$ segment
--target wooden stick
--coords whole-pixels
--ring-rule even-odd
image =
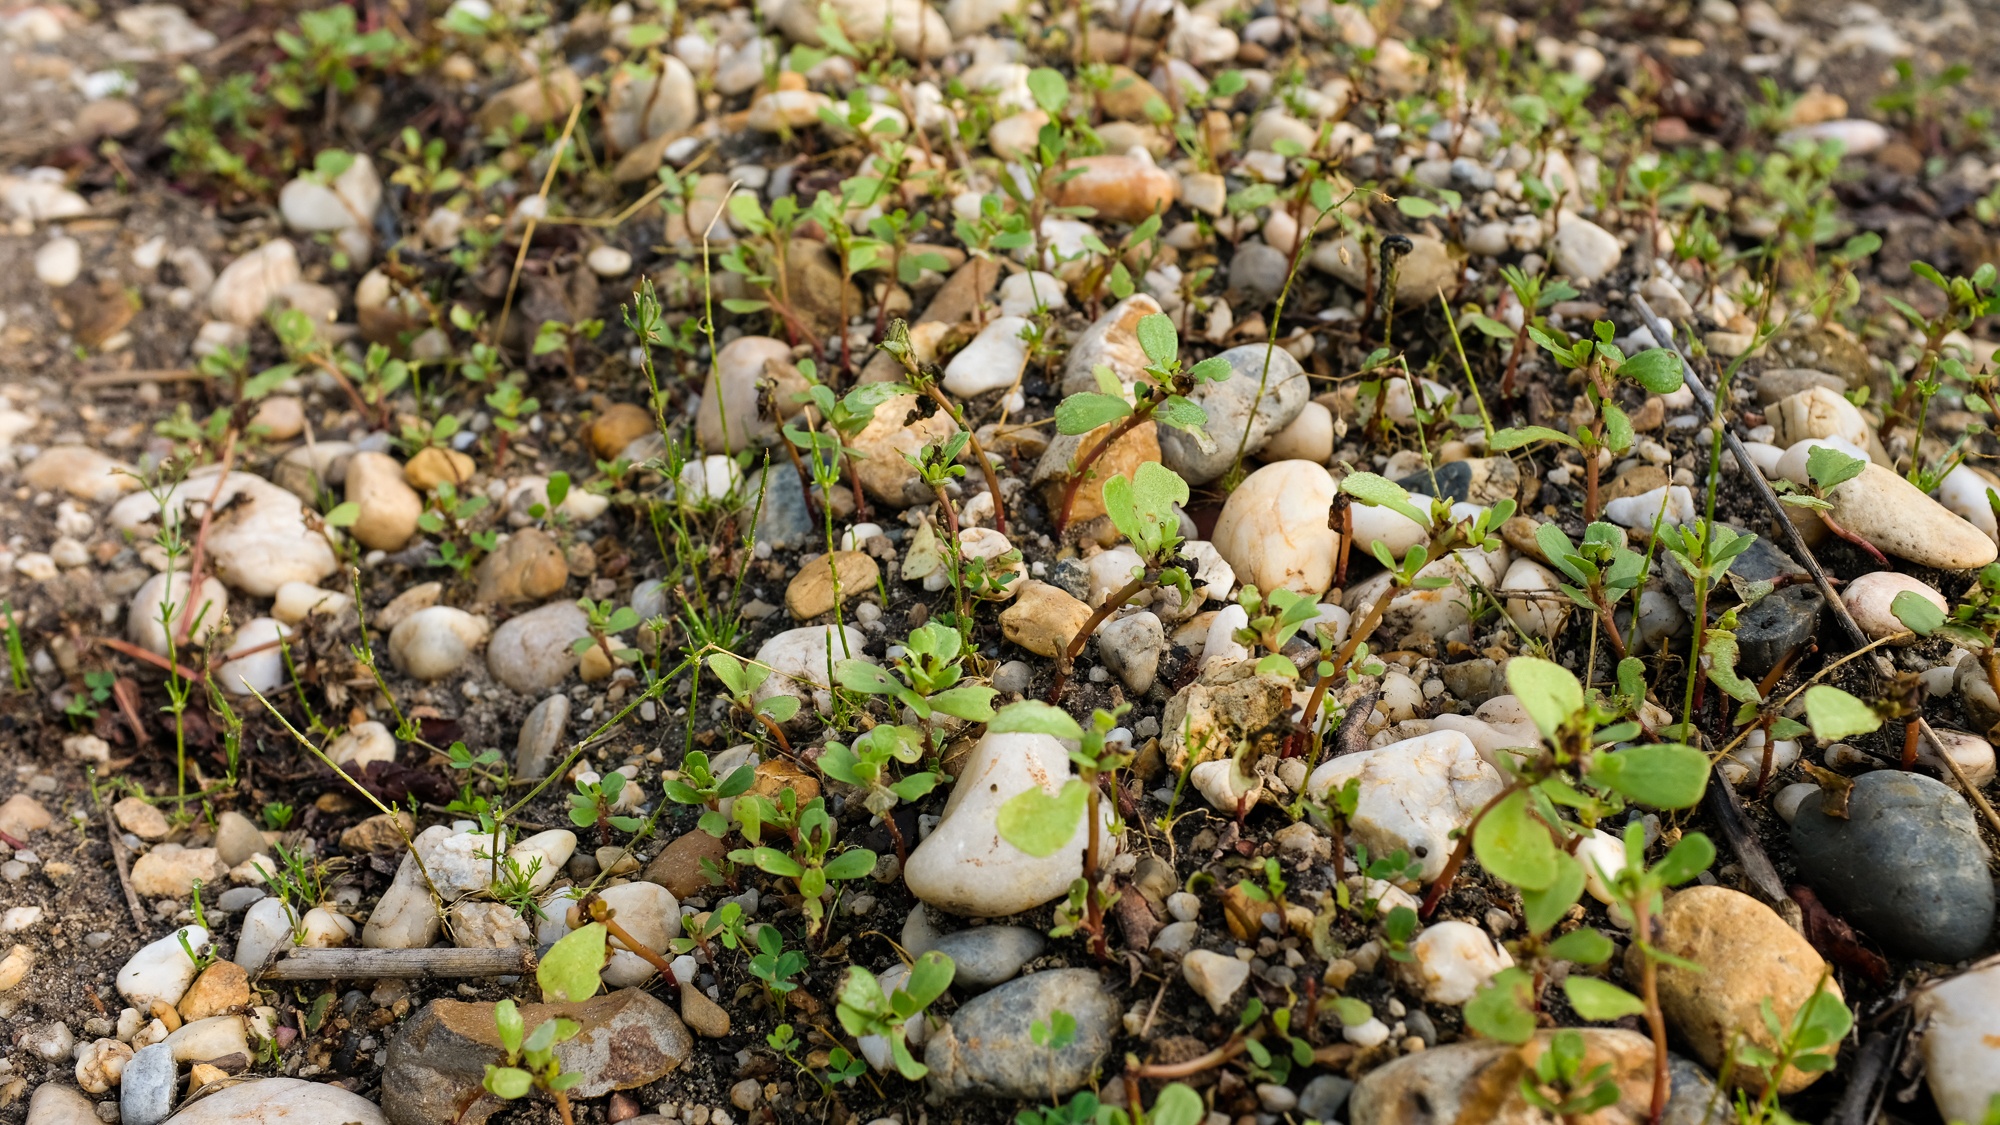
[[[260,975],[263,980],[388,979],[431,977],[482,977],[527,974],[534,971],[539,961],[532,949],[450,948],[397,949],[345,948],[293,948],[288,955],[268,963]]]
[[[108,807],[104,813],[104,818],[119,880],[131,915],[139,932],[146,933],[151,924],[130,880],[127,851]]]

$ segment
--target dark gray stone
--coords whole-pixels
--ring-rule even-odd
[[[1488,505],[1517,495],[1520,482],[1519,470],[1510,459],[1503,458],[1475,458],[1436,465],[1435,472],[1419,471],[1397,481],[1405,490],[1457,502],[1467,502]]]
[[[1736,636],[1739,648],[1738,673],[1747,679],[1756,680],[1775,667],[1784,656],[1807,642],[1817,633],[1825,605],[1822,596],[1810,586],[1790,586],[1774,592],[1739,614]]]
[[[1776,368],[1761,373],[1754,380],[1759,403],[1767,407],[1793,394],[1821,386],[1844,395],[1848,387],[1839,376],[1805,368]]]
[[[1251,305],[1262,306],[1272,304],[1282,291],[1290,269],[1290,262],[1284,253],[1269,245],[1254,241],[1241,244],[1231,259],[1228,277],[1229,287]]]
[[[1040,954],[1046,943],[1040,932],[1019,926],[985,926],[949,934],[935,941],[930,947],[951,957],[956,967],[953,984],[969,990],[990,988],[1013,978],[1027,962]]]
[[[1081,601],[1088,602],[1090,597],[1090,577],[1088,568],[1080,558],[1066,558],[1058,561],[1052,571],[1049,582]]]
[[[762,509],[758,514],[756,529],[758,541],[770,543],[774,548],[792,547],[817,532],[797,473],[790,464],[774,461],[763,474]],[[758,488],[754,484],[746,494],[745,505],[754,507],[758,502]]]
[[[1971,810],[1959,795],[1943,783],[1919,774],[1884,769],[1857,777],[1849,794],[1846,820],[1824,813],[1825,793],[1810,794],[1801,805],[1790,831],[1798,870],[1831,907],[1893,953],[1931,961],[1954,962],[1971,956],[1985,946],[1994,920],[1995,896],[1984,846]]]
[[[1322,1074],[1310,1080],[1300,1092],[1297,1109],[1299,1119],[1332,1122],[1344,1107],[1355,1084],[1352,1080],[1337,1074]]]
[[[926,1042],[924,1060],[930,1069],[930,1099],[937,1104],[954,1097],[1061,1098],[1085,1084],[1109,1054],[1120,1017],[1120,1003],[1092,969],[1063,969],[1031,974],[984,993],[965,1004]],[[1032,1043],[1030,1026],[1059,1010],[1069,1013],[1076,1021],[1076,1037],[1067,1047],[1052,1053]]]

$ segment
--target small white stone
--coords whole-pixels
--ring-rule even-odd
[[[1454,1005],[1465,1004],[1495,974],[1513,964],[1512,958],[1478,927],[1462,921],[1446,921],[1427,927],[1412,944],[1413,962],[1399,964],[1400,974],[1421,991],[1427,1002]]]
[[[1503,787],[1499,774],[1483,760],[1470,739],[1455,730],[1435,730],[1423,736],[1332,759],[1314,770],[1307,782],[1309,791],[1321,798],[1353,776],[1360,779],[1360,801],[1350,826],[1355,840],[1366,845],[1374,856],[1402,850],[1421,866],[1421,881],[1430,882],[1440,875],[1452,849],[1451,831],[1464,828],[1472,816]]]
[[[34,267],[37,278],[52,288],[60,288],[70,285],[80,276],[82,265],[81,246],[74,238],[59,236],[40,246],[34,257]]]
[[[621,277],[632,269],[633,259],[630,253],[620,248],[609,246],[598,246],[586,256],[586,264],[593,272],[602,277],[610,278]]]
[[[1196,950],[1187,954],[1182,965],[1183,977],[1208,1003],[1214,1013],[1219,1015],[1227,1011],[1248,980],[1250,965],[1236,958],[1208,950]]]
[[[1941,613],[1948,614],[1950,607],[1943,595],[1927,584],[1917,579],[1890,571],[1875,571],[1852,580],[1841,593],[1842,600],[1864,633],[1873,641],[1904,634],[1903,644],[1914,644],[1919,639],[1893,612],[1894,601],[1901,594],[1910,593],[1931,604]]]
[[[1565,213],[1559,218],[1553,244],[1553,258],[1557,271],[1586,287],[1604,278],[1616,269],[1622,257],[1623,248],[1616,237],[1595,223],[1572,214]]]
[[[216,678],[225,691],[246,696],[253,691],[268,696],[284,683],[285,675],[284,655],[278,644],[289,635],[289,629],[272,617],[257,617],[238,629],[233,642],[223,656],[225,662]]]
[[[968,397],[1011,387],[1019,381],[1028,359],[1028,345],[1022,334],[1032,323],[1020,316],[1003,316],[994,319],[946,365],[943,383],[944,389],[959,397]]]
[[[1068,308],[1067,284],[1053,275],[1042,271],[1024,271],[1007,276],[999,285],[999,294],[1002,313],[1007,316],[1024,317],[1031,316],[1039,305],[1051,311],[1058,311]]]
[[[176,1006],[196,977],[196,967],[186,951],[202,952],[209,945],[209,932],[201,926],[187,926],[141,948],[119,971],[116,982],[119,993],[141,1011],[149,1010],[156,1001]]]

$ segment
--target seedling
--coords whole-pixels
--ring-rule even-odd
[[[1647,558],[1627,547],[1623,530],[1611,524],[1597,521],[1587,525],[1582,543],[1572,544],[1560,528],[1552,522],[1537,525],[1536,541],[1551,564],[1574,585],[1558,582],[1558,588],[1577,605],[1594,614],[1619,660],[1628,656],[1627,645],[1615,622],[1616,605],[1642,587],[1646,578]]]
[[[1782,481],[1774,485],[1783,503],[1812,511],[1830,531],[1870,555],[1880,567],[1889,568],[1889,562],[1874,545],[1836,522],[1830,514],[1833,505],[1827,497],[1835,488],[1861,474],[1869,462],[1852,456],[1829,446],[1814,446],[1808,453],[1809,485],[1802,490],[1792,482]]]
[[[1760,1001],[1760,1014],[1773,1048],[1761,1047],[1739,1032],[1723,1074],[1740,1068],[1761,1074],[1764,1088],[1755,1100],[1740,1086],[1737,1092],[1737,1119],[1745,1125],[1790,1121],[1777,1106],[1781,1080],[1792,1072],[1811,1074],[1827,1072],[1835,1067],[1840,1045],[1854,1025],[1852,1013],[1838,993],[1828,988],[1825,969],[1814,995],[1796,1010],[1788,1023],[1779,1019],[1768,996]]]
[[[755,768],[747,764],[739,767],[724,778],[717,778],[711,770],[708,755],[701,750],[691,750],[686,754],[679,771],[680,777],[667,779],[663,784],[666,797],[677,804],[700,807],[705,810],[699,820],[699,828],[719,839],[728,834],[728,822],[719,810],[721,801],[739,796],[747,792],[756,780]]]
[[[707,667],[722,683],[730,698],[735,712],[739,715],[759,722],[782,751],[789,755],[792,749],[781,725],[797,715],[800,704],[797,698],[788,694],[774,694],[762,700],[755,700],[755,693],[769,678],[773,670],[765,665],[744,662],[728,652],[713,652],[706,659]]]
[[[917,801],[934,789],[943,776],[936,771],[921,771],[897,779],[893,762],[909,765],[918,762],[924,753],[911,727],[886,724],[880,724],[854,739],[851,745],[829,741],[817,762],[826,777],[864,788],[864,806],[882,820],[894,839],[899,859],[907,862],[907,845],[892,812],[899,803]]]
[[[1119,439],[1149,419],[1187,432],[1207,452],[1214,444],[1202,428],[1208,419],[1205,410],[1186,397],[1203,383],[1226,380],[1233,373],[1227,361],[1216,356],[1184,368],[1179,355],[1179,341],[1170,317],[1154,313],[1139,320],[1135,333],[1148,362],[1131,388],[1130,397],[1110,368],[1099,365],[1093,372],[1099,391],[1073,393],[1059,404],[1055,414],[1058,430],[1065,435],[1085,435],[1115,421],[1117,425],[1077,456],[1055,520],[1058,534],[1067,527],[1076,496],[1084,482],[1092,476],[1092,467]]]
[[[585,775],[576,780],[576,791],[570,795],[569,819],[579,828],[596,830],[601,843],[609,843],[609,830],[615,828],[624,832],[637,832],[643,822],[637,817],[616,815],[614,811],[627,784],[627,780],[621,772],[614,771],[598,780],[591,780]]]
[[[910,631],[903,652],[888,670],[862,660],[846,659],[835,662],[833,671],[836,682],[842,687],[861,694],[887,696],[909,709],[922,724],[922,737],[926,750],[934,755],[936,749],[932,727],[934,715],[941,714],[967,722],[984,722],[993,718],[992,699],[998,694],[991,686],[961,683],[965,656],[964,638],[958,629],[938,623],[928,623]]]
[[[758,951],[749,958],[748,967],[750,974],[763,982],[776,1010],[783,1011],[788,995],[799,987],[799,981],[793,980],[807,968],[807,956],[801,951],[784,949],[782,936],[774,925],[765,925],[758,929],[754,941]]]
[[[903,985],[886,995],[874,974],[859,966],[850,967],[837,997],[837,1016],[842,1027],[853,1036],[881,1036],[889,1042],[896,1070],[906,1079],[917,1082],[929,1073],[928,1067],[911,1056],[903,1028],[910,1020],[924,1018],[925,1009],[947,990],[956,971],[952,959],[944,954],[933,950],[915,960]]]
[[[575,1037],[582,1030],[578,1022],[560,1017],[546,1019],[530,1032],[513,998],[506,998],[496,1003],[494,1018],[504,1057],[499,1065],[487,1064],[481,1088],[503,1100],[518,1100],[538,1088],[551,1096],[565,1125],[574,1125],[567,1091],[583,1079],[581,1073],[565,1073],[555,1055],[556,1046]],[[606,954],[606,927],[592,922],[580,927],[556,942],[537,968],[537,978],[547,1002],[582,1001],[595,994],[601,984],[600,969]]]
[[[1190,494],[1186,482],[1174,471],[1155,461],[1139,464],[1132,478],[1114,474],[1103,486],[1104,505],[1114,525],[1140,556],[1141,565],[1123,587],[1109,595],[1071,639],[1063,652],[1047,700],[1058,701],[1075,660],[1100,624],[1146,588],[1171,586],[1179,592],[1183,604],[1191,604],[1194,596],[1187,566],[1180,554],[1182,542],[1177,506],[1186,503]]]
[[[1585,462],[1586,486],[1584,520],[1595,521],[1599,513],[1600,450],[1621,456],[1632,448],[1636,437],[1629,416],[1612,400],[1618,379],[1634,381],[1650,393],[1664,395],[1681,388],[1683,377],[1679,359],[1674,352],[1657,347],[1627,358],[1611,341],[1615,327],[1608,321],[1596,321],[1591,335],[1570,341],[1561,331],[1529,327],[1528,334],[1552,355],[1561,369],[1580,371],[1585,381],[1585,397],[1592,410],[1589,422],[1573,437],[1543,427],[1497,432],[1492,447],[1497,450],[1511,449],[1535,440],[1555,440],[1580,448]]]
[[[730,852],[730,861],[750,865],[773,875],[792,880],[801,896],[808,923],[808,938],[819,935],[826,917],[825,895],[832,883],[863,878],[875,870],[877,855],[866,848],[848,848],[834,853],[836,827],[821,798],[816,798],[798,810],[791,852],[761,845]],[[747,797],[736,805],[739,815],[758,805],[758,801]],[[746,824],[746,835],[755,840],[754,829]],[[789,787],[780,796],[794,796]]]
[[[1080,879],[1072,887],[1070,900],[1076,923],[1060,926],[1056,936],[1064,936],[1078,926],[1088,932],[1093,951],[1101,961],[1110,957],[1103,920],[1105,911],[1117,898],[1098,887],[1104,825],[1100,779],[1129,764],[1132,758],[1128,744],[1108,740],[1127,704],[1114,711],[1094,710],[1087,728],[1051,704],[1025,700],[1003,708],[987,727],[994,733],[1036,733],[1079,744],[1068,756],[1078,770],[1078,779],[1067,781],[1053,797],[1036,785],[1003,803],[996,825],[1002,838],[1030,856],[1045,857],[1068,845],[1074,837],[1079,816],[1087,818],[1087,839]]]

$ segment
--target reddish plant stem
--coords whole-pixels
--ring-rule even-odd
[[[1111,431],[1085,451],[1076,461],[1069,481],[1065,488],[1056,520],[1056,529],[1059,536],[1067,527],[1075,500],[1090,468],[1114,443],[1150,417],[1154,406],[1149,404],[1122,419]]]
[[[1609,641],[1617,658],[1622,661],[1628,654],[1624,641],[1616,625],[1613,609],[1605,597],[1602,590],[1593,590],[1594,599],[1598,607],[1599,615]],[[1635,624],[1637,609],[1635,604]]]
[[[1093,613],[1066,646],[1059,660],[1056,676],[1046,699],[1052,704],[1059,700],[1074,662],[1099,625],[1147,586],[1151,579],[1151,574],[1141,574],[1108,597]]]
[[[1486,803],[1466,826],[1442,872],[1426,893],[1419,912],[1424,919],[1430,917],[1449,889],[1458,871],[1469,853],[1474,832],[1485,816],[1502,801],[1523,786],[1519,780],[1511,783]]]
[[[1508,357],[1499,393],[1503,399],[1513,396],[1513,386],[1519,360],[1523,352],[1523,346],[1527,337],[1526,320],[1522,329],[1516,335]]]
[[[1007,534],[1004,500],[1000,490],[998,477],[976,434],[953,403],[946,398],[935,382],[927,382],[926,391],[967,434],[970,449],[982,470],[994,505],[995,529],[1003,535]]]
[[[1880,567],[1887,569],[1890,565],[1882,552],[1866,540],[1837,522],[1826,511],[1819,511],[1819,515],[1822,521],[1834,534],[1859,548],[1872,557]]]
[[[1658,999],[1657,963],[1651,955],[1643,955],[1642,998],[1645,1005],[1649,1031],[1653,1042],[1654,1068],[1648,1125],[1662,1125],[1670,1085],[1667,1034],[1663,1012]],[[1651,935],[1648,899],[1640,895],[1635,904],[1633,933],[1637,941],[1649,944]]]
[[[233,459],[237,432],[232,424],[226,434],[223,455],[215,486],[205,507],[197,532],[188,576],[188,596],[179,609],[176,636],[176,647],[186,647],[195,621],[191,611],[195,602],[199,600],[204,574],[206,540],[217,501],[227,481]]]

